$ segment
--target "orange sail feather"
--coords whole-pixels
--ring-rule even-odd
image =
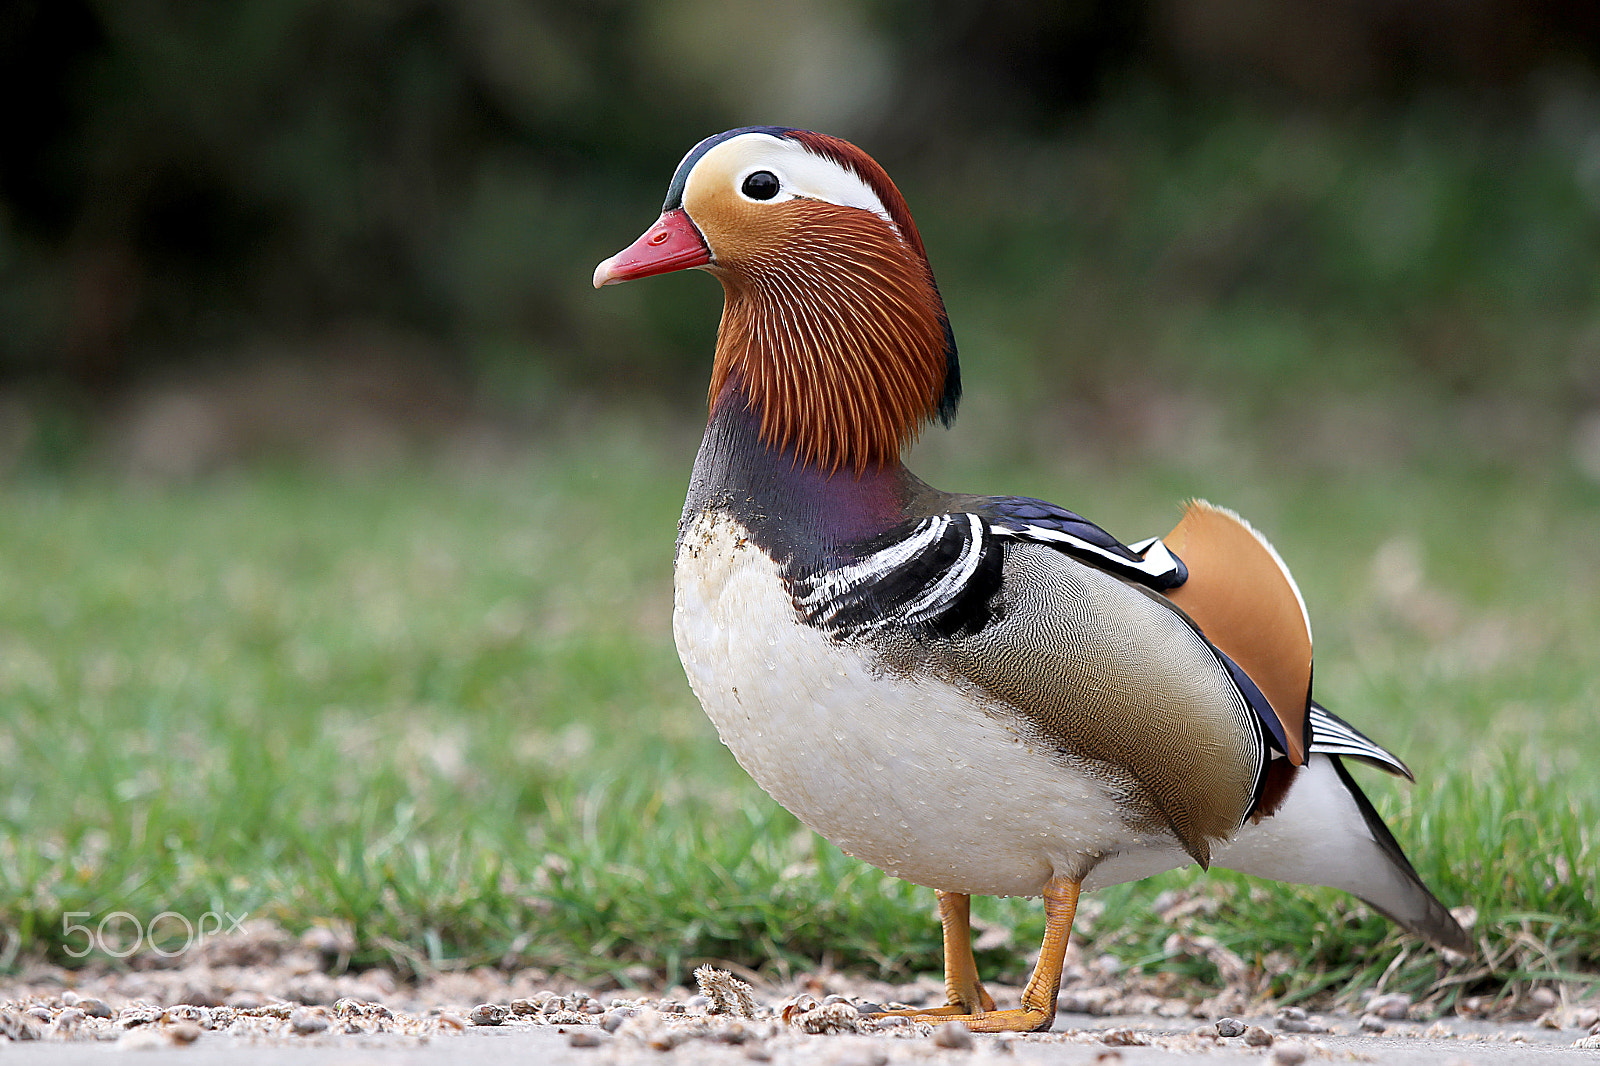
[[[1237,514],[1200,500],[1191,501],[1180,522],[1163,542],[1184,561],[1190,573],[1187,582],[1165,594],[1198,625],[1205,636],[1245,671],[1265,695],[1287,736],[1289,760],[1296,766],[1304,764],[1312,666],[1312,641],[1308,617],[1300,593],[1282,560],[1268,542]]]

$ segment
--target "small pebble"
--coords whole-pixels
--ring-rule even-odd
[[[965,1023],[958,1021],[952,1021],[936,1027],[931,1040],[934,1046],[954,1050],[971,1050],[975,1044],[971,1031]]]
[[[328,1027],[328,1020],[321,1015],[304,1010],[295,1010],[289,1018],[290,1029],[298,1035],[309,1035],[325,1031]]]
[[[614,1007],[603,1015],[600,1026],[607,1032],[614,1033],[630,1018],[637,1016],[639,1012],[636,1008],[628,1007]]]
[[[1406,1020],[1412,1000],[1409,995],[1402,993],[1391,993],[1371,997],[1365,1006],[1366,1013],[1388,1020]]]
[[[218,1030],[224,1030],[230,1027],[238,1020],[239,1014],[231,1008],[223,1007],[209,1008],[204,1019],[197,1020],[203,1029]]]
[[[607,1034],[590,1027],[583,1027],[572,1030],[568,1037],[569,1046],[583,1048],[592,1048],[597,1047],[610,1038]]]
[[[34,1006],[27,1009],[24,1013],[28,1016],[42,1022],[49,1023],[53,1017],[50,1010],[42,1006]]]
[[[122,1050],[154,1050],[170,1046],[170,1042],[164,1033],[152,1027],[141,1027],[123,1032],[117,1042],[117,1049]]]
[[[200,1026],[192,1022],[186,1021],[168,1027],[167,1034],[173,1043],[180,1046],[186,1046],[194,1043],[201,1036],[202,1030]]]
[[[468,1024],[457,1015],[449,1012],[442,1012],[437,1015],[437,1020],[440,1028],[446,1028],[458,1031],[466,1030]]]
[[[772,1059],[772,1054],[770,1050],[762,1046],[757,1045],[747,1047],[744,1052],[744,1057],[752,1061],[763,1062],[770,1062]]]
[[[746,1043],[756,1038],[756,1034],[749,1029],[742,1021],[734,1021],[726,1027],[717,1029],[710,1035],[714,1042],[736,1045]]]
[[[657,1051],[670,1051],[691,1038],[690,1034],[682,1031],[667,1029],[661,1029],[650,1033],[646,1038],[647,1045]]]
[[[525,998],[518,998],[512,1000],[509,1006],[511,1013],[516,1016],[526,1016],[539,1014],[539,1007],[532,1000]]]
[[[79,997],[75,1005],[89,1017],[100,1018],[112,1018],[114,1013],[102,1000],[92,997]]]
[[[1281,1008],[1277,1015],[1277,1027],[1281,1032],[1311,1034],[1328,1033],[1328,1027],[1319,1020],[1309,1017],[1304,1009],[1294,1006]]]
[[[69,989],[62,993],[61,1000],[64,1006],[71,1007],[77,1006],[80,1000],[79,994],[75,990]]]
[[[1099,1050],[1094,1059],[1095,1062],[1100,1062],[1113,1063],[1122,1061],[1123,1057],[1122,1052],[1109,1048]]]
[[[1284,1043],[1275,1047],[1268,1061],[1276,1066],[1298,1066],[1306,1060],[1307,1052],[1303,1046],[1295,1043]]]
[[[795,1017],[793,1022],[804,1031],[813,1034],[819,1034],[838,1032],[859,1032],[863,1030],[862,1019],[858,1011],[848,1003],[833,1003],[819,1006],[814,1010]]]
[[[1243,1035],[1248,1030],[1246,1024],[1238,1019],[1230,1017],[1225,1017],[1217,1020],[1215,1027],[1218,1035],[1225,1038],[1231,1038]]]
[[[322,926],[314,926],[305,930],[300,939],[300,945],[304,948],[324,955],[338,956],[343,948],[340,937],[332,930]]]
[[[1324,1034],[1329,1032],[1328,1027],[1320,1022],[1312,1019],[1281,1019],[1278,1023],[1278,1029],[1283,1032],[1290,1033],[1313,1034]]]
[[[1361,1016],[1358,1023],[1361,1031],[1372,1033],[1381,1033],[1386,1032],[1388,1027],[1386,1021],[1378,1015],[1372,1013],[1368,1013]]]
[[[1245,1044],[1256,1047],[1267,1047],[1273,1045],[1274,1039],[1272,1034],[1260,1026],[1248,1026],[1242,1035]]]
[[[468,1017],[473,1025],[482,1026],[498,1026],[504,1022],[509,1012],[507,1007],[501,1005],[484,1003],[474,1007]]]
[[[785,1023],[792,1023],[795,1018],[815,1010],[818,1006],[816,999],[808,994],[802,993],[783,1005],[780,1012],[781,1017]]]
[[[1131,1028],[1114,1028],[1102,1032],[1099,1038],[1102,1044],[1112,1046],[1145,1046],[1149,1044],[1149,1040]]]
[[[1547,987],[1539,987],[1532,990],[1527,996],[1529,1013],[1540,1013],[1560,1006],[1560,995],[1554,990]]]

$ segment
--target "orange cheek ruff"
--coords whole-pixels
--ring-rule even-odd
[[[719,242],[713,271],[724,283],[726,301],[711,385],[713,403],[731,374],[736,373],[752,408],[762,413],[762,437],[769,443],[794,449],[800,461],[830,470],[892,463],[937,408],[947,368],[943,311],[924,260],[882,219],[870,213],[815,201],[795,201],[776,210],[765,210],[760,229],[740,227],[741,240],[726,248]]]

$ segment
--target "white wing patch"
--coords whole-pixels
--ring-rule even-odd
[[[1080,557],[1087,556],[1103,561],[1102,567],[1116,573],[1137,573],[1160,579],[1172,574],[1178,565],[1171,553],[1158,537],[1128,545],[1130,551],[1143,557],[1138,560],[1131,560],[1084,539],[1054,528],[1034,525],[1013,528],[997,523],[991,528],[995,535],[1020,540],[1062,546]]]

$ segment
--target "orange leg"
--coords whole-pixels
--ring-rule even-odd
[[[874,1017],[909,1016],[956,1016],[973,1015],[995,1010],[994,1001],[980,983],[972,950],[970,920],[970,895],[940,891],[936,892],[943,931],[947,1006],[929,1009],[919,1008],[886,1011]]]
[[[975,1032],[1042,1031],[1053,1024],[1065,953],[1080,891],[1080,883],[1063,878],[1052,878],[1043,889],[1047,923],[1038,963],[1022,995],[1020,1009],[997,1011],[977,982],[967,926],[967,897],[961,896],[947,914],[944,893],[940,896],[941,916],[944,921],[947,965],[947,986],[950,990],[951,1006],[929,1010],[888,1012],[935,1024],[959,1019]],[[964,949],[951,956],[952,927],[958,924],[968,935],[962,938]]]

